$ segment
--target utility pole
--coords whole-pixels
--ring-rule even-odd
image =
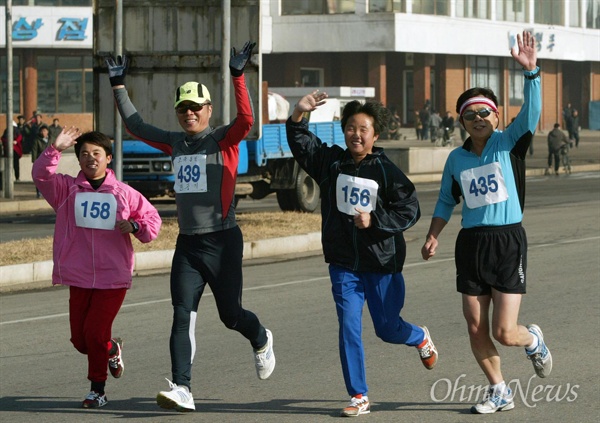
[[[13,62],[12,39],[12,0],[6,0],[5,14],[6,28],[7,74],[7,102],[6,106],[7,116],[7,127],[6,131],[7,135],[7,140],[6,144],[7,150],[5,160],[3,185],[4,191],[4,198],[10,199],[14,198],[13,163],[14,150],[13,145],[14,136],[13,115]]]

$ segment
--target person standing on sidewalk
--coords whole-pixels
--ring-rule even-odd
[[[525,70],[524,103],[514,122],[503,132],[498,130],[499,116],[496,94],[486,88],[472,88],[464,92],[458,99],[456,108],[461,122],[470,136],[462,147],[451,151],[444,168],[439,196],[427,236],[421,252],[423,259],[428,260],[436,254],[439,238],[461,196],[464,200],[462,208],[462,228],[456,241],[455,254],[457,291],[462,294],[463,314],[466,320],[472,352],[488,380],[490,386],[482,401],[471,408],[472,413],[487,414],[514,408],[513,392],[507,386],[501,370],[500,356],[492,339],[492,335],[501,345],[524,347],[527,358],[531,361],[538,377],[547,377],[552,369],[552,357],[544,341],[543,333],[538,325],[531,324],[526,327],[517,323],[522,296],[526,293],[527,239],[522,223],[525,194],[525,158],[541,114],[540,69],[536,65],[537,56],[534,36],[525,30],[517,39],[518,50],[511,50],[512,57]],[[490,307],[493,302],[493,314],[490,322]]]
[[[49,131],[48,127],[43,123],[39,128],[37,137],[31,147],[31,155],[32,163],[34,163],[47,147],[51,142],[49,136]],[[41,194],[38,188],[36,186],[36,198],[41,198]]]
[[[188,82],[177,88],[175,93],[174,110],[183,132],[172,132],[160,129],[145,123],[131,102],[124,84],[127,65],[126,57],[107,60],[110,81],[119,111],[128,132],[137,138],[161,147],[172,156],[175,175],[181,175],[175,183],[179,230],[171,271],[171,291],[173,315],[170,343],[172,382],[168,379],[170,390],[161,392],[156,396],[159,407],[183,412],[196,410],[191,389],[192,364],[196,348],[195,329],[198,306],[207,283],[212,290],[221,320],[227,328],[238,332],[246,338],[252,346],[258,379],[268,379],[275,367],[272,333],[262,325],[254,313],[242,307],[243,277],[242,268],[243,236],[236,222],[234,194],[239,156],[239,144],[251,129],[254,119],[251,103],[243,72],[256,43],[247,42],[238,54],[233,47],[229,64],[235,93],[237,116],[229,125],[213,128],[209,123],[212,112],[211,98],[207,87],[197,82]]]
[[[77,128],[68,128],[60,133],[52,144],[47,147],[33,165],[32,176],[36,186],[56,213],[56,222],[53,245],[53,261],[52,284],[69,286],[69,318],[72,344],[81,353],[87,355],[88,365],[88,378],[91,382],[91,389],[82,403],[82,408],[98,408],[107,405],[105,390],[108,368],[113,377],[119,378],[123,375],[122,340],[112,336],[112,324],[120,309],[127,291],[131,287],[134,264],[134,253],[130,233],[145,244],[157,238],[162,222],[157,210],[138,192],[129,186],[117,180],[113,171],[107,168],[112,159],[112,145],[109,137],[99,132],[89,132],[82,135]],[[73,146],[81,169],[76,177],[56,173],[63,151]]]
[[[341,411],[342,416],[353,417],[370,412],[364,350],[362,339],[362,310],[366,300],[377,337],[385,342],[416,347],[423,365],[430,370],[436,365],[438,354],[426,327],[407,322],[400,317],[405,298],[405,285],[402,273],[406,252],[406,247],[403,232],[415,224],[421,215],[414,185],[406,176],[385,154],[382,148],[374,147],[374,143],[385,130],[388,120],[388,111],[381,103],[352,101],[343,108],[341,123],[347,148],[326,145],[308,129],[309,125],[303,114],[311,112],[325,103],[326,93],[315,91],[299,100],[286,124],[288,143],[296,161],[321,187],[322,241],[325,260],[329,265],[329,271],[339,324],[339,352],[346,389],[351,398],[348,406]]]
[[[554,174],[557,175],[559,174],[560,161],[560,156],[561,148],[565,145],[569,144],[569,141],[564,133],[560,128],[560,123],[555,123],[552,131],[549,132],[547,137],[548,149],[549,152],[548,157],[548,168],[546,172],[547,176],[551,172],[552,168],[552,161],[554,157]]]

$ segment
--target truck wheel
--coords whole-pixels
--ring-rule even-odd
[[[303,169],[299,169],[296,179],[296,185],[293,191],[294,208],[299,211],[310,213],[314,212],[318,208],[320,197],[320,190],[318,185],[315,180],[310,177]]]

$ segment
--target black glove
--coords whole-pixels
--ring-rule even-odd
[[[229,65],[230,71],[232,76],[238,77],[243,75],[244,69],[250,58],[253,48],[257,44],[249,41],[245,43],[245,44],[241,51],[238,54],[233,46],[231,49],[231,55]]]
[[[120,56],[120,55],[115,59],[111,54],[111,57],[105,60],[107,65],[110,83],[112,87],[120,85],[124,85],[125,76],[126,76],[127,63],[128,63],[126,55]]]

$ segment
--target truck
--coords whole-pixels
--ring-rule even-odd
[[[122,11],[116,9],[119,3],[112,0],[97,0],[94,4],[94,126],[98,130],[112,135],[120,121],[115,109],[104,60],[114,52],[115,43],[121,41],[123,51],[130,63],[126,82],[130,97],[144,120],[160,128],[178,128],[172,101],[176,87],[187,81],[200,81],[210,89],[213,105],[212,126],[228,123],[224,121],[225,110],[219,110],[228,91],[222,89],[232,81],[223,79],[221,64],[230,57],[222,57],[223,25],[223,14],[230,16],[232,30],[230,44],[239,48],[249,39],[258,43],[258,53],[254,54],[244,72],[256,115],[254,127],[240,146],[238,173],[235,195],[236,199],[248,197],[259,200],[274,192],[280,208],[285,211],[313,212],[319,206],[320,194],[318,185],[295,163],[287,143],[284,123],[290,109],[273,119],[268,116],[269,98],[286,98],[295,100],[315,88],[268,88],[268,82],[261,80],[261,44],[259,27],[261,2],[247,0],[233,1],[229,11],[223,11],[221,1],[196,2],[187,0],[159,0],[152,2],[122,1]],[[121,143],[122,179],[149,198],[173,194],[174,176],[170,157],[158,148],[124,137]],[[345,145],[339,118],[340,107],[352,98],[364,99],[375,94],[372,88],[331,87],[329,106],[311,118],[309,128],[327,144]],[[114,28],[119,11],[122,15],[122,40],[118,39],[119,31]],[[235,116],[235,102],[230,101],[229,115]]]

